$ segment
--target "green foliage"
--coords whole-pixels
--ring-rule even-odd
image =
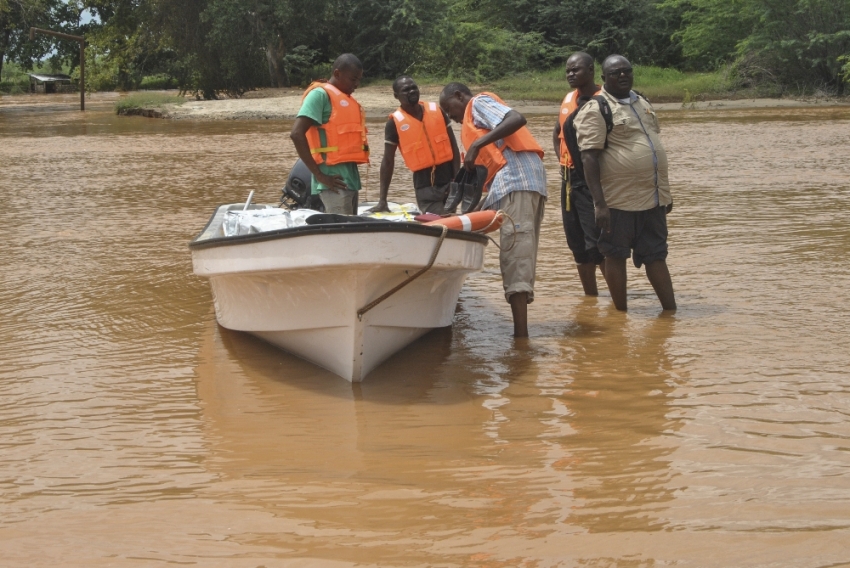
[[[666,0],[661,4],[661,8],[681,12],[681,26],[673,35],[673,39],[680,43],[683,56],[690,67],[698,69],[714,69],[731,59],[737,52],[738,44],[746,38],[758,23],[759,15],[755,8],[753,0]]]
[[[119,87],[119,83],[121,59],[110,57],[100,46],[93,44],[86,45],[86,71],[85,84],[86,92],[112,91]]]
[[[682,100],[686,91],[694,97],[725,87],[761,94],[776,94],[820,88],[840,92],[848,83],[850,44],[850,0],[178,0],[0,0],[0,64],[9,59],[27,69],[46,57],[73,68],[77,65],[76,43],[39,36],[31,43],[25,35],[30,25],[87,36],[89,90],[177,87],[212,99],[222,92],[235,96],[256,87],[301,85],[330,75],[330,64],[340,53],[353,52],[364,62],[365,80],[390,79],[405,73],[478,82],[498,81],[515,93],[549,93],[549,69],[559,68],[571,52],[583,49],[599,60],[619,52],[648,73],[645,80],[664,83],[663,99]],[[723,80],[718,73],[674,76],[678,69],[696,71],[726,70]],[[563,70],[553,79],[551,92],[563,92]],[[78,16],[87,8],[96,18],[82,26]],[[656,79],[648,72],[658,66],[669,69]]]
[[[436,37],[423,54],[422,61],[415,66],[415,70],[434,76],[453,76],[478,82],[491,80],[535,68],[551,65],[553,59],[561,59],[565,55],[563,51],[550,49],[540,34],[514,32],[492,28],[482,23],[458,23],[445,26],[444,34]]]
[[[689,97],[691,101],[698,100],[720,93],[724,90],[725,83],[721,72],[707,73],[685,72],[674,69],[651,66],[635,65],[635,89],[639,91],[653,102],[677,102]],[[492,82],[487,85],[505,98],[516,100],[532,100],[558,102],[563,99],[564,95],[569,89],[563,69],[559,66],[548,71],[526,73],[510,76]],[[601,64],[597,63],[596,68],[600,70]]]
[[[670,41],[670,36],[678,27],[678,13],[674,10],[659,10],[655,0],[573,0],[566,2],[562,0],[458,0],[452,4],[463,21],[483,23],[490,27],[525,34],[537,34],[547,45],[558,48],[561,52],[586,51],[600,60],[615,52],[624,55],[636,63],[653,61],[657,63],[670,64],[678,62],[678,50]]]
[[[30,69],[25,69],[19,64],[13,62],[4,65],[0,74],[0,92],[11,94],[20,94],[29,92],[30,85],[29,72],[52,74],[56,73],[69,74],[73,73],[67,65],[64,66],[55,61],[49,61],[44,63],[35,65]]]
[[[838,58],[839,63],[843,65],[842,66],[840,74],[842,79],[846,84],[850,84],[850,54],[844,55]]]
[[[179,105],[186,102],[186,98],[179,96],[169,95],[158,93],[152,93],[141,92],[134,93],[120,99],[115,105],[116,112],[125,111],[131,109],[160,109],[167,105]]]
[[[426,39],[430,40],[430,33],[434,28],[443,7],[439,0],[335,0],[326,14],[331,22],[327,58],[330,62],[340,53],[351,52],[358,56],[364,64],[364,75],[374,77],[392,77],[407,72],[425,46]]]
[[[850,0],[666,0],[664,5],[682,10],[683,28],[673,36],[681,42],[683,55],[696,67],[716,67],[719,62],[736,58],[730,76],[733,83],[740,88],[785,91],[806,91],[817,87],[840,91],[842,87],[840,57],[850,51]]]
[[[86,75],[87,90],[131,90],[139,87],[144,76],[165,72],[174,55],[163,25],[163,14],[159,7],[170,3],[166,0],[67,0],[69,5],[77,5],[77,15],[82,10],[88,10],[93,19],[84,25],[79,25],[78,35],[85,35],[87,64]]]
[[[25,69],[30,70],[47,60],[53,68],[67,67],[74,68],[79,64],[79,44],[73,40],[62,39],[38,33],[33,40],[29,40],[29,29],[33,27],[75,35],[81,35],[82,29],[79,23],[80,7],[76,1],[70,0],[0,0],[0,67],[2,67],[4,59],[18,63]],[[4,3],[6,8],[1,8]]]
[[[165,74],[156,74],[158,75],[144,76],[138,88],[145,90],[157,90],[176,89],[178,86],[175,79]]]
[[[0,72],[0,92],[10,94],[20,94],[27,91],[29,87],[29,76],[17,65],[12,63],[4,66]]]

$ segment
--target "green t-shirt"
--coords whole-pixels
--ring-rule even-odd
[[[328,94],[323,88],[315,88],[307,94],[297,115],[299,117],[303,116],[311,119],[318,124],[326,124],[330,118],[332,107]],[[361,190],[361,183],[357,163],[342,163],[334,165],[319,164],[319,170],[328,175],[340,175],[349,189],[354,190]],[[311,177],[311,194],[317,194],[329,187],[317,182],[315,177]],[[319,129],[320,142],[323,147],[327,145],[324,129]]]

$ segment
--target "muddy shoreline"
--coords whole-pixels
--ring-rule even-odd
[[[238,99],[231,99],[204,101],[191,101],[178,106],[163,107],[163,117],[172,119],[227,120],[294,119],[300,107],[302,91],[293,89],[266,89]],[[821,98],[789,99],[751,99],[699,101],[686,104],[679,102],[655,103],[654,107],[659,111],[698,110],[717,110],[838,106],[850,106],[850,100]],[[358,89],[353,95],[366,110],[368,117],[373,118],[387,116],[399,106],[393,97],[389,86],[371,86]],[[554,115],[559,113],[559,105],[553,102],[525,100],[507,100],[508,104],[523,114],[532,115]],[[437,86],[422,87],[422,99],[434,101],[438,98],[441,87]]]
[[[302,89],[262,89],[251,92],[240,98],[209,100],[188,100],[180,105],[166,105],[148,108],[132,108],[120,113],[125,115],[178,120],[271,120],[294,119],[300,107]],[[707,111],[718,110],[831,107],[850,106],[850,98],[772,98],[725,99],[700,101],[684,104],[680,102],[653,103],[657,111],[667,112],[703,110]],[[383,118],[397,108],[397,102],[393,97],[389,86],[366,86],[357,90],[354,96],[366,110],[369,119]],[[0,96],[0,109],[28,109],[78,105],[78,95],[71,94],[57,95],[26,95]],[[524,100],[507,100],[508,104],[523,114],[532,115],[553,115],[558,113],[559,105],[551,102]],[[108,108],[127,94],[111,93],[94,93],[87,96],[87,108],[96,109]],[[422,86],[422,100],[437,100],[441,86]]]

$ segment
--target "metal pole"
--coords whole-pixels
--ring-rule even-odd
[[[83,39],[80,43],[80,101],[81,111],[85,111],[85,40]]]
[[[35,33],[39,33],[65,39],[76,41],[80,43],[80,79],[81,101],[81,111],[85,111],[85,38],[82,36],[78,36],[32,27],[31,26],[29,36],[30,41],[34,40]]]

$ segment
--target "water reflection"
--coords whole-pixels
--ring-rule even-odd
[[[569,363],[572,373],[571,391],[564,397],[573,434],[562,439],[570,458],[567,465],[577,484],[574,493],[577,500],[568,519],[594,532],[649,530],[664,529],[664,511],[674,496],[667,484],[671,477],[667,459],[672,447],[661,439],[680,428],[681,424],[668,416],[668,398],[676,386],[676,373],[666,351],[667,340],[675,333],[676,317],[658,317],[645,320],[619,313],[607,304],[600,309],[594,300],[587,299],[576,307],[573,316],[576,326],[566,337],[579,343]]]
[[[550,200],[541,237],[537,299],[531,307],[531,341],[516,344],[510,336],[510,310],[503,300],[495,247],[489,247],[484,271],[467,280],[453,329],[435,332],[397,354],[357,387],[248,335],[221,330],[215,323],[208,284],[192,276],[187,243],[218,203],[237,201],[256,188],[258,201],[275,201],[293,158],[286,121],[200,123],[118,118],[108,112],[20,112],[0,107],[0,150],[6,218],[0,251],[0,534],[1,564],[83,566],[164,562],[210,565],[555,566],[609,565],[818,566],[846,563],[850,524],[849,340],[850,230],[845,220],[850,190],[850,110],[807,111],[770,117],[757,113],[662,117],[677,205],[671,218],[671,268],[681,306],[674,318],[658,318],[657,300],[641,272],[631,272],[629,314],[610,309],[610,298],[584,299],[560,227],[556,199]],[[530,119],[532,131],[543,141],[551,134],[551,117]],[[413,199],[408,175],[401,169],[395,181],[400,199]],[[371,196],[377,188],[377,167],[363,172]],[[373,123],[371,145],[382,149],[380,123]]]

